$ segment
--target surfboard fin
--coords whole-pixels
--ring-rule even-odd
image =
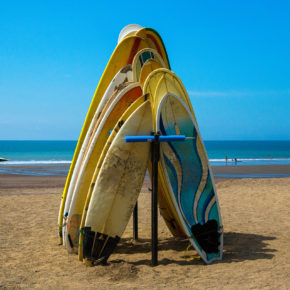
[[[91,256],[91,252],[94,240],[95,233],[89,230],[92,228],[85,227],[83,230],[83,258],[89,257]]]
[[[71,247],[72,251],[74,251],[74,247],[70,234],[67,235],[70,247]]]
[[[197,241],[203,250],[207,253],[217,253],[219,252],[220,238],[221,233],[219,233],[218,228],[218,224],[216,220],[209,220],[204,224],[202,225],[198,223],[198,224],[192,226],[191,229],[193,236]]]
[[[120,239],[121,238],[117,236],[114,238],[102,233],[91,231],[91,227],[85,227],[83,230],[83,258],[89,260],[93,262],[93,264],[99,264],[99,263],[103,264],[103,265],[107,263],[107,260],[112,253],[116,247],[116,246]]]

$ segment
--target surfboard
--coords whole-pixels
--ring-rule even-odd
[[[134,35],[139,36],[145,39],[149,42],[150,42],[152,47],[154,47],[161,56],[166,64],[166,67],[170,69],[170,65],[167,52],[163,41],[160,35],[157,31],[152,28],[146,28],[141,26],[137,24],[132,24],[125,26],[121,31],[119,35],[118,42],[119,43],[125,38],[131,35]]]
[[[144,93],[147,93],[153,98],[155,94],[155,91],[157,87],[160,80],[166,78],[166,82],[169,87],[170,92],[171,91],[180,97],[186,104],[194,117],[196,124],[196,118],[193,110],[192,105],[186,90],[182,82],[178,76],[173,72],[168,69],[164,68],[160,68],[153,71],[149,74],[144,84],[143,89]],[[157,106],[158,102],[156,101],[152,102],[152,108],[154,113],[156,114],[157,110]]]
[[[83,143],[81,153],[83,149],[84,150],[86,154],[91,142],[92,138],[92,136],[96,127],[96,123],[101,119],[101,117],[105,110],[105,106],[106,106],[108,101],[115,92],[120,90],[125,87],[125,84],[128,83],[133,82],[132,65],[128,64],[119,71],[115,76],[107,88],[98,106],[93,118],[91,122],[87,133],[85,139]],[[78,160],[82,158],[78,157]],[[78,155],[80,156],[81,154]]]
[[[192,244],[206,264],[222,258],[223,240],[222,222],[215,185],[205,148],[201,138],[195,118],[187,103],[189,100],[188,96],[183,94],[183,85],[172,72],[167,72],[164,69],[157,79],[151,78],[152,82],[150,89],[155,92],[152,98],[156,121],[156,131],[160,131],[161,135],[184,135],[190,138],[183,142],[173,142],[161,143],[161,159],[160,166],[167,185],[169,195],[171,200],[178,215],[179,220],[184,231]],[[145,88],[150,85],[146,79]]]
[[[106,261],[115,248],[123,233],[131,215],[140,192],[145,175],[149,154],[150,145],[146,143],[135,144],[125,143],[124,138],[129,135],[149,135],[152,129],[152,119],[150,103],[151,102],[147,101],[136,110],[131,115],[118,132],[106,155],[95,183],[90,202],[83,231],[83,257],[89,261]]]
[[[104,159],[105,158],[110,147],[116,135],[126,120],[130,117],[133,112],[147,100],[147,96],[143,96],[139,98],[135,101],[135,102],[131,104],[121,117],[116,124],[109,137],[104,147],[100,156],[90,184],[89,190],[86,199],[81,221],[80,228],[79,243],[79,247],[78,251],[79,259],[81,262],[83,259],[83,252],[82,248],[83,244],[83,230],[91,197],[93,189]]]
[[[144,84],[148,75],[153,71],[157,69],[162,68],[162,64],[157,61],[153,59],[148,59],[143,65],[140,72],[139,78],[139,82],[142,86],[142,88]]]
[[[85,203],[91,180],[104,146],[109,136],[109,131],[113,129],[116,123],[129,106],[137,99],[142,96],[142,89],[138,83],[131,83],[121,90],[115,92],[108,101],[99,119],[100,120],[96,125],[96,129],[91,143],[80,171],[73,194],[67,216],[67,222],[66,227],[63,227],[63,235],[65,244],[68,250],[77,253],[79,236],[78,232],[81,220],[81,217]]]
[[[160,213],[169,229],[174,236],[185,237],[186,235],[183,228],[182,223],[179,217],[170,195],[167,182],[166,181],[163,168],[160,163],[158,166],[158,176],[159,180],[158,189],[158,200]],[[143,92],[148,94],[151,100],[152,108],[152,115],[156,117],[158,100],[155,99],[155,91],[158,85],[159,81],[165,77],[167,77],[169,86],[170,84],[171,91],[178,95],[182,96],[183,99],[193,112],[192,108],[191,103],[184,87],[181,81],[174,73],[167,69],[161,68],[153,71],[149,74],[143,86]],[[151,166],[150,163],[148,167],[150,176],[152,176],[150,170]],[[154,121],[154,129],[156,132],[156,124]]]
[[[80,150],[89,127],[95,112],[98,106],[100,101],[113,78],[121,68],[125,67],[128,64],[132,64],[133,59],[135,55],[138,51],[151,45],[144,39],[140,37],[136,36],[128,36],[119,43],[115,49],[106,67],[97,87],[85,120],[78,142],[75,151],[65,185],[60,205],[58,224],[59,226],[59,239],[61,245],[62,243],[62,230],[64,219],[63,217],[65,204],[68,190],[71,179],[77,160]]]
[[[163,59],[166,65],[165,67],[169,68],[170,70],[170,65],[167,52],[163,41],[160,35],[157,31],[152,28],[146,28],[141,26],[137,24],[131,24],[126,26],[121,30],[121,31],[119,35],[118,42],[119,43],[127,37],[133,35],[141,37],[147,40],[151,47],[156,49],[159,54]]]
[[[149,42],[151,43],[151,47],[156,49],[159,54],[163,59],[168,69],[171,69],[169,60],[167,52],[163,41],[159,33],[155,30],[151,28],[144,28],[137,30],[135,33],[135,35],[141,37],[145,39]]]
[[[161,135],[184,135],[190,138],[183,142],[173,142],[161,143],[161,162],[164,169],[166,179],[169,186],[171,197],[177,210],[187,236],[194,247],[206,264],[222,258],[223,240],[222,221],[219,207],[217,194],[212,173],[204,145],[202,141],[198,127],[189,109],[183,101],[179,97],[168,92],[160,102],[156,118],[156,130],[161,132]],[[163,90],[158,90],[156,94],[163,94]]]
[[[67,219],[69,209],[70,207],[77,180],[79,176],[81,167],[82,167],[85,157],[86,156],[93,138],[92,138],[104,113],[107,104],[109,99],[113,99],[112,95],[116,92],[121,90],[127,82],[131,82],[133,79],[132,69],[132,65],[130,64],[124,67],[118,72],[109,85],[100,102],[94,115],[81,147],[81,149],[78,155],[77,159],[68,189],[64,209],[65,216]],[[65,229],[63,227],[63,235]]]
[[[160,57],[156,50],[145,49],[138,52],[134,58],[132,66],[133,74],[133,79],[139,81],[141,85],[143,85],[148,75],[153,71],[159,68],[165,68],[165,64]],[[166,223],[169,229],[174,236],[184,237],[185,235],[180,224],[178,224],[178,217],[177,215],[172,204],[171,208],[165,198],[166,194],[168,191],[167,186],[164,180],[162,173],[160,173],[159,176],[160,181],[158,187],[159,206],[160,212]],[[152,167],[150,158],[148,164],[148,169],[151,180],[152,178],[152,174],[151,169]],[[175,212],[175,217],[173,216]]]
[[[130,24],[126,26],[120,31],[118,39],[118,44],[126,37],[133,34],[134,33],[139,30],[143,28],[143,27],[137,24]]]
[[[155,49],[146,48],[144,49],[139,51],[135,56],[132,63],[132,67],[133,81],[139,81],[141,72],[141,70],[146,63],[146,62],[150,60],[154,60],[155,62],[153,63],[158,63],[159,65],[154,66],[152,61],[149,63],[153,64],[149,67],[147,62],[146,68],[147,67],[148,68],[154,69],[156,67],[160,67],[167,68],[165,63],[162,58]]]

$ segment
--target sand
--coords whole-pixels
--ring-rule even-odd
[[[185,252],[188,243],[182,240],[174,239],[170,234],[161,218],[159,218],[159,265],[154,268],[150,266],[151,255],[150,248],[150,205],[151,197],[148,190],[150,182],[146,180],[139,198],[139,241],[132,240],[132,221],[130,221],[123,237],[114,254],[110,257],[108,266],[88,267],[78,261],[77,256],[68,254],[63,246],[58,246],[57,219],[61,194],[66,177],[40,177],[0,174],[0,247],[1,251],[0,262],[0,289],[29,288],[57,289],[62,288],[86,289],[169,288],[191,289],[210,288],[244,289],[255,288],[290,289],[290,245],[289,208],[290,178],[244,179],[217,179],[217,186],[224,226],[224,255],[222,261],[207,265],[194,256],[195,251]]]
[[[217,166],[213,167],[213,171],[216,176],[223,176],[238,177],[248,175],[246,176],[259,177],[290,177],[290,166],[288,165],[257,165],[253,166],[249,165],[251,166]]]

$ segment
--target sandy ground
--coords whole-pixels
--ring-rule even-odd
[[[213,167],[213,171],[215,176],[219,176],[236,177],[243,176],[245,175],[259,178],[260,177],[290,177],[290,165],[257,165],[253,166],[249,165],[251,166],[217,166]]]
[[[171,288],[190,289],[211,288],[244,289],[255,288],[290,289],[290,241],[289,210],[290,178],[254,179],[218,179],[217,186],[224,226],[224,255],[222,261],[207,265],[194,256],[194,251],[185,252],[188,242],[172,238],[162,219],[159,219],[159,265],[154,268],[150,266],[151,255],[150,248],[150,195],[147,190],[150,185],[147,179],[139,199],[139,234],[140,240],[136,242],[132,240],[132,222],[131,220],[122,239],[114,254],[110,257],[108,266],[88,267],[78,261],[77,256],[68,254],[63,246],[58,246],[57,221],[60,199],[65,177],[35,177],[0,174],[0,289],[25,288],[59,289],[64,288],[84,289]]]

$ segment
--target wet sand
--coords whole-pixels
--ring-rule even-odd
[[[169,288],[192,289],[209,288],[244,289],[253,288],[290,289],[290,245],[289,210],[290,178],[236,179],[217,178],[217,186],[224,226],[224,255],[222,261],[207,265],[197,258],[194,251],[184,252],[188,244],[185,240],[174,239],[170,234],[160,216],[159,218],[159,266],[152,268],[150,264],[151,255],[150,248],[151,223],[150,216],[151,197],[148,190],[151,182],[146,178],[139,199],[139,241],[132,240],[132,221],[130,221],[118,247],[109,260],[109,266],[98,266],[90,268],[78,261],[77,256],[68,254],[63,246],[58,246],[57,221],[60,200],[66,177],[48,176],[26,176],[6,174],[0,174],[0,262],[0,288],[42,288],[46,289],[57,288],[93,289],[140,288],[150,289]]]
[[[217,166],[213,167],[213,171],[214,175],[218,176],[222,175],[225,176],[227,175],[232,176],[236,176],[241,177],[242,175],[251,176],[251,175],[255,176],[257,175],[269,177],[274,177],[279,175],[283,176],[284,175],[290,175],[290,165],[256,165],[246,166],[242,165],[244,166]]]
[[[215,174],[221,174],[225,175],[240,174],[238,175],[245,174],[243,175],[250,174],[290,174],[290,165],[238,165],[236,166],[232,165],[230,166],[212,166],[213,172]],[[32,166],[8,165],[4,165],[0,163],[0,177],[7,173],[8,175],[14,172],[19,174],[13,174],[15,175],[42,176],[46,176],[57,175],[60,173],[65,177],[69,169],[69,165],[38,165]],[[36,174],[39,173],[39,175]]]
[[[59,193],[61,188],[63,188],[65,184],[66,178],[65,176],[36,176],[22,175],[12,174],[0,173],[0,195],[35,194],[40,194],[45,193],[49,190],[50,193]]]

